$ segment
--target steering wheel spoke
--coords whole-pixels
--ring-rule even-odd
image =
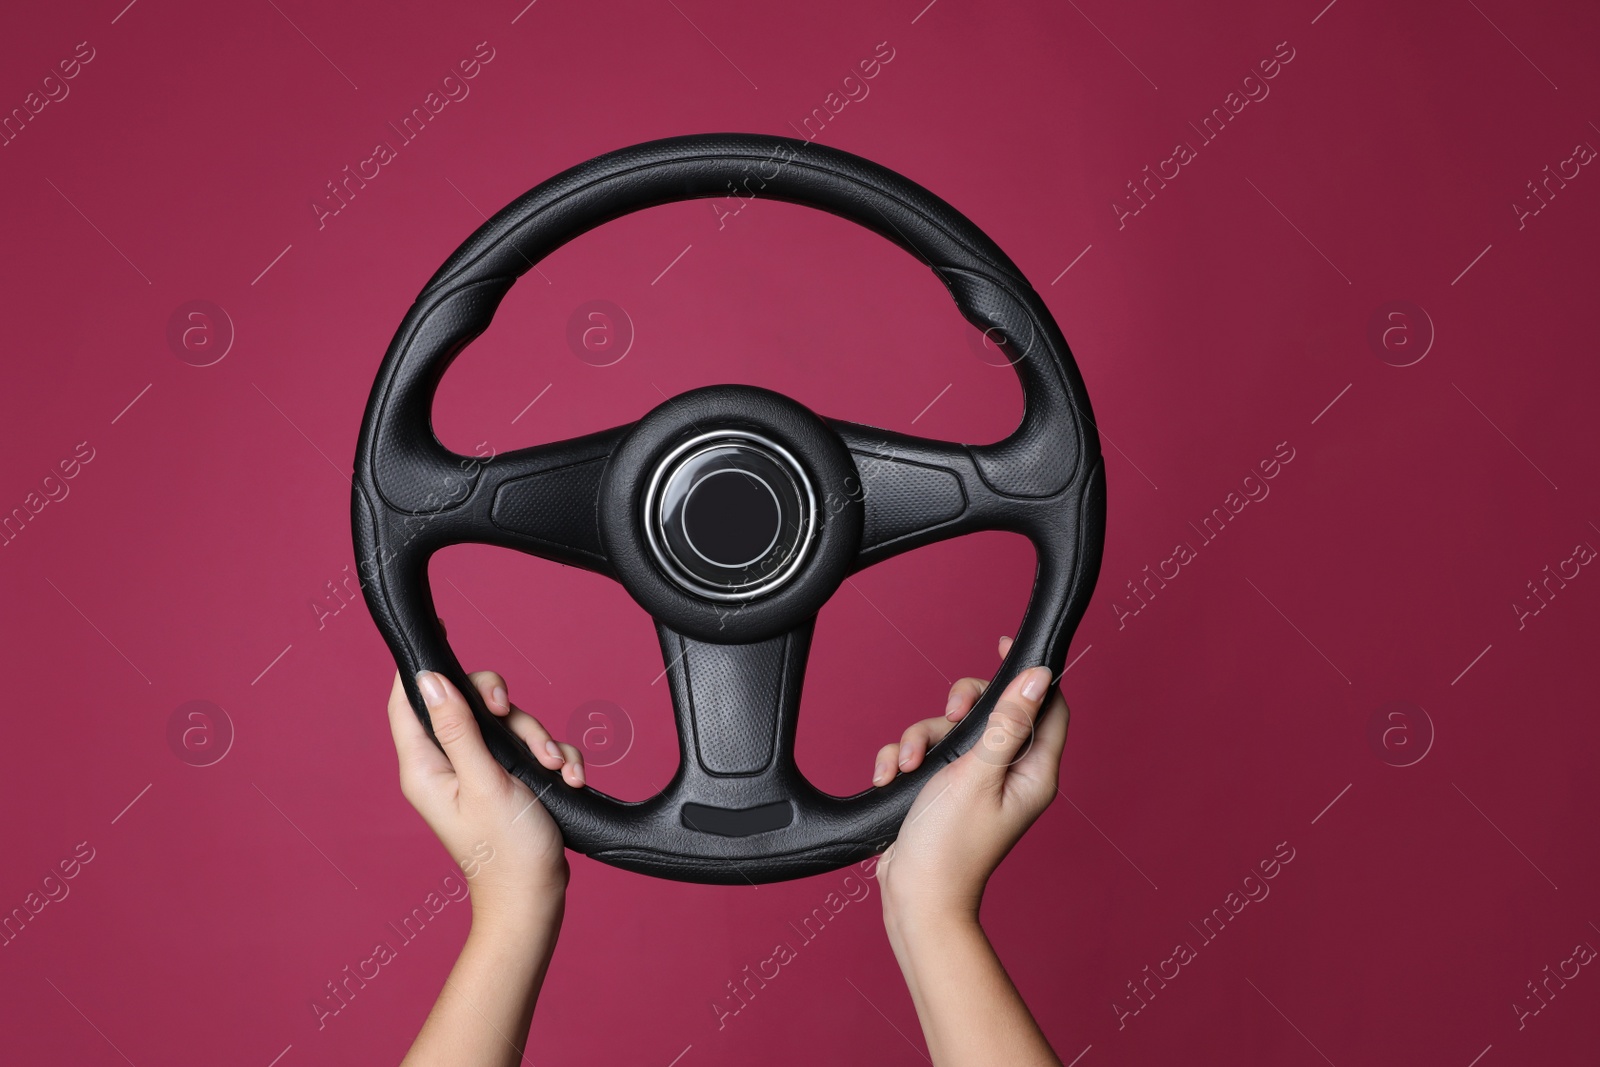
[[[909,435],[859,424],[829,421],[847,445],[861,477],[860,490],[864,511],[863,534],[855,569],[863,569],[902,552],[964,534],[991,529],[1029,530],[1029,503],[998,495],[984,481],[966,445]]]
[[[624,426],[584,436],[484,457],[459,455],[440,448],[424,468],[413,462],[412,470],[424,469],[429,489],[419,500],[443,505],[404,511],[392,507],[384,510],[394,541],[430,552],[452,544],[479,543],[500,546],[609,575],[611,570],[595,518],[601,477],[613,449],[631,427]]]
[[[796,719],[814,623],[809,620],[789,631],[754,643],[718,644],[684,636],[663,623],[656,623],[680,739],[680,772],[666,792],[669,802],[678,807],[680,824],[687,830],[736,839],[787,827],[796,818],[795,786],[803,781],[793,759]]]
[[[540,557],[604,573],[611,573],[596,519],[600,482],[609,456],[630,427],[624,426],[577,438],[496,455],[483,462],[473,494],[466,503],[471,509],[470,527],[476,541],[515,549]]]

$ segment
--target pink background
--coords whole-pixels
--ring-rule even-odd
[[[1599,545],[1592,344],[1600,173],[1564,160],[1600,141],[1595,11],[1551,2],[1119,4],[820,3],[776,8],[711,0],[344,6],[113,1],[12,11],[0,41],[0,108],[10,113],[85,39],[94,56],[0,152],[6,212],[1,513],[38,508],[0,546],[8,741],[0,750],[0,910],[57,895],[0,947],[0,1028],[7,1062],[325,1065],[399,1060],[467,930],[467,905],[452,902],[408,945],[389,928],[440,886],[451,861],[399,794],[382,706],[394,667],[363,608],[329,592],[352,561],[346,480],[371,377],[412,296],[481,219],[547,176],[601,152],[658,136],[721,130],[789,133],[885,40],[894,55],[817,138],[900,170],[966,212],[1030,274],[1075,349],[1103,428],[1111,506],[1103,572],[1063,683],[1075,716],[1058,800],[993,879],[984,918],[998,949],[1064,1062],[1101,1063],[1580,1064],[1600,1058],[1600,974],[1567,959],[1600,939],[1594,647],[1600,580],[1577,560]],[[725,219],[704,202],[654,209],[579,239],[525,278],[440,390],[438,432],[457,450],[513,448],[629,421],[682,389],[731,380],[781,389],[824,414],[968,442],[1002,437],[1021,411],[1014,375],[986,364],[936,279],[904,252],[837,219],[765,201]],[[529,1063],[920,1063],[921,1034],[881,930],[875,886],[806,943],[790,927],[845,884],[845,872],[755,890],[658,882],[576,858],[566,925],[530,1040]],[[864,787],[874,748],[940,705],[950,680],[993,668],[993,641],[1019,619],[1032,570],[1025,542],[991,533],[918,551],[863,574],[822,612],[802,717],[800,762],[825,789]],[[627,798],[650,794],[676,760],[657,645],[645,614],[605,579],[497,550],[457,547],[434,561],[435,595],[465,664],[505,671],[515,697],[559,731],[587,700],[624,708],[634,745],[591,780]],[[320,228],[312,203],[485,40],[494,56],[418,137]],[[596,298],[625,308],[636,337],[625,359],[600,369],[567,348],[567,317]],[[1293,56],[1210,144],[1193,129],[1282,41]],[[1193,531],[1283,441],[1294,457],[1211,543]],[[312,1000],[386,939],[399,955],[320,1026]],[[1294,858],[1208,943],[1195,928],[1281,846]],[[174,711],[195,699],[220,706],[235,736],[223,760],[201,767],[224,727],[169,743]],[[787,939],[799,956],[718,1028],[728,984]],[[1184,140],[1197,156],[1120,226],[1115,202]],[[221,306],[236,336],[219,363],[220,321],[173,349],[167,321],[191,299]],[[1196,556],[1142,604],[1128,587],[1183,541]],[[1141,1001],[1128,988],[1184,941],[1196,956]],[[1579,173],[1518,222],[1546,165]],[[1387,348],[1368,339],[1375,313],[1408,301]],[[1562,968],[1579,974],[1537,1001],[1526,985]],[[94,858],[45,884],[83,841]]]

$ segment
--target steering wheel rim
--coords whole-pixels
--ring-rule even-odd
[[[747,134],[710,134],[651,141],[600,156],[546,180],[486,221],[431,277],[400,324],[374,382],[360,433],[352,496],[353,535],[366,603],[398,666],[410,704],[432,736],[430,720],[413,678],[421,669],[443,672],[466,697],[496,759],[538,794],[573,850],[622,868],[681,881],[736,884],[778,881],[836,869],[886,849],[925,780],[978,741],[997,694],[1024,668],[1044,663],[1057,678],[1098,576],[1105,523],[1104,470],[1087,392],[1063,335],[1024,275],[986,235],[946,202],[894,171],[849,153],[792,138]],[[995,444],[966,447],[818,417],[785,396],[746,386],[714,386],[673,397],[635,423],[484,459],[454,454],[431,431],[433,393],[448,364],[485,329],[514,281],[565,242],[620,215],[669,202],[728,195],[731,189],[827,211],[874,230],[917,256],[935,272],[969,322],[1007,344],[1024,393],[1024,415],[1015,432]],[[482,702],[438,626],[425,569],[433,551],[461,542],[497,544],[596,571],[619,580],[656,620],[678,725],[680,769],[660,794],[635,803],[560,782]],[[834,797],[812,787],[793,763],[796,714],[816,611],[848,575],[905,550],[985,528],[1027,535],[1039,555],[1033,590],[1013,645],[985,696],[914,771],[850,797]],[[730,609],[675,584],[647,551],[640,491],[674,447],[705,427],[774,442],[824,502],[796,578]]]

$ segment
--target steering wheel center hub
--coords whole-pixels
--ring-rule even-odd
[[[802,467],[785,448],[768,438],[740,429],[699,434],[670,451],[654,469],[642,503],[642,523],[654,562],[675,585],[697,596],[718,601],[746,601],[778,589],[792,578],[804,565],[817,530],[817,497]]]

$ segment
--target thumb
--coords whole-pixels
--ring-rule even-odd
[[[997,786],[1004,781],[1008,768],[1024,755],[1031,744],[1042,701],[1052,679],[1051,672],[1046,667],[1033,667],[1022,672],[1006,687],[990,713],[979,741],[967,754],[978,765],[974,772],[979,779]]]
[[[470,707],[455,686],[440,672],[421,671],[415,679],[427,707],[435,739],[439,742],[461,784],[468,789],[481,792],[491,787],[504,772],[488,750]]]

